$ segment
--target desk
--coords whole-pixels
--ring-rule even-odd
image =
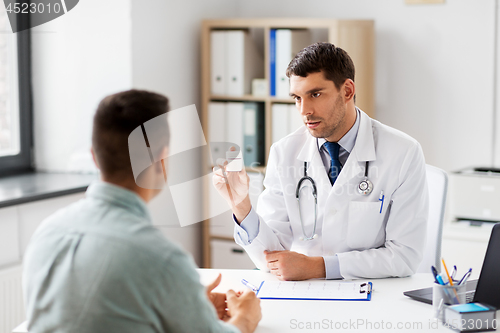
[[[433,282],[432,273],[427,274],[417,274],[407,278],[375,279],[370,279],[373,283],[372,301],[308,301],[286,300],[261,300],[261,304],[263,317],[256,331],[257,333],[274,332],[377,332],[444,332],[451,333],[455,331],[438,324],[432,317],[433,313],[431,305],[413,300],[403,295],[403,291],[428,287]],[[222,273],[222,281],[215,291],[224,292],[230,289],[245,290],[240,280],[244,278],[254,285],[259,285],[262,280],[277,280],[273,275],[256,270],[237,270],[199,269],[201,281],[205,285],[215,279],[218,273]]]
[[[455,332],[432,319],[432,305],[415,301],[403,295],[403,291],[428,287],[433,279],[432,274],[417,274],[408,278],[370,279],[373,283],[372,301],[309,301],[287,300],[261,300],[261,304],[263,317],[256,331],[258,333],[309,332],[441,332],[451,333]],[[243,278],[258,286],[262,280],[278,280],[273,275],[256,270],[239,270],[199,269],[201,282],[206,285],[214,280],[219,272],[222,273],[222,282],[214,291],[225,292],[229,289],[240,290],[246,289],[241,282]],[[27,332],[25,326],[22,325],[12,332]]]

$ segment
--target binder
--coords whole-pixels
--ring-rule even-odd
[[[241,151],[244,144],[243,121],[244,103],[238,102],[227,102],[226,105],[226,120],[225,127],[226,141],[231,144],[237,144],[237,150]]]
[[[264,142],[265,130],[265,126],[264,122],[265,120],[264,107],[263,103],[248,102],[244,104],[244,120],[243,124],[244,130],[244,135],[243,158],[246,166],[257,166],[265,164],[265,146]]]
[[[276,142],[290,134],[296,131],[296,130],[304,125],[300,112],[295,105],[279,104],[273,104],[272,109],[272,139],[273,143]]]
[[[315,300],[324,300],[361,301],[370,301],[372,293],[372,282],[353,282],[321,280],[310,280],[308,281],[263,281],[259,287],[256,294],[260,299]]]
[[[293,105],[288,105],[289,119],[288,125],[289,127],[289,133],[294,133],[297,129],[305,126],[303,119],[303,118],[300,112],[297,108],[296,105],[292,104]]]
[[[289,122],[289,106],[285,104],[272,104],[272,141],[273,143],[278,141],[286,136],[290,133],[288,124]]]
[[[290,62],[298,52],[310,44],[311,38],[310,30],[302,30],[276,29],[275,46],[276,47],[275,54],[275,74],[276,96],[281,97],[289,97],[289,80],[286,74],[286,70]]]
[[[226,31],[212,31],[210,34],[210,48],[211,70],[210,76],[211,80],[211,93],[215,95],[224,95],[226,92],[226,75],[225,70],[226,58],[225,59],[226,52],[225,47]]]
[[[208,106],[208,133],[211,156],[211,164],[215,165],[216,160],[219,158],[224,158],[226,150],[227,150],[226,145],[226,103],[222,102],[211,102]]]
[[[271,29],[270,32],[270,42],[269,40],[270,46],[270,96],[276,96],[276,29]]]
[[[214,166],[216,159],[226,157],[226,152],[231,146],[235,146],[241,152],[246,166],[252,166],[265,164],[265,112],[263,103],[251,102],[210,102],[208,109],[208,119],[210,150],[212,157],[211,161]]]
[[[226,79],[227,77],[226,88],[226,95],[239,96],[251,93],[251,83],[254,78],[264,78],[263,56],[258,52],[257,47],[250,36],[248,31],[240,30],[234,30],[230,31],[226,31],[225,47]]]

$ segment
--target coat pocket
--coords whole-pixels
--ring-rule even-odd
[[[347,245],[353,250],[366,250],[366,249],[378,247],[384,243],[383,240],[385,237],[385,230],[382,230],[382,226],[383,216],[380,212],[381,202],[363,202],[351,201],[349,204],[349,216],[348,220]]]

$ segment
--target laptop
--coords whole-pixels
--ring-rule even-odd
[[[475,302],[485,303],[500,309],[500,266],[497,259],[500,254],[500,222],[493,227],[485,257],[479,278],[478,280],[468,281],[466,285],[466,303]],[[404,292],[403,294],[416,300],[430,304],[432,304],[432,287],[428,288],[413,290]]]

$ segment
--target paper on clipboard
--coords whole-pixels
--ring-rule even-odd
[[[280,299],[325,300],[352,300],[367,301],[371,300],[371,296],[372,282],[353,282],[335,281],[315,280],[313,281],[263,281],[256,295],[262,299]]]

